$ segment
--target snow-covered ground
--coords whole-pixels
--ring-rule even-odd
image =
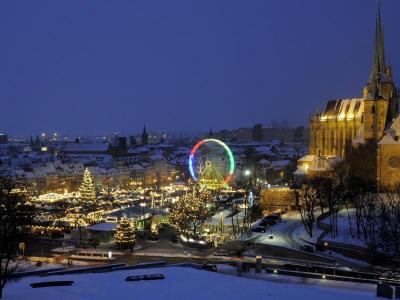
[[[349,209],[349,214],[352,226],[353,236],[351,234],[349,223],[349,219],[348,214],[346,210],[341,210],[338,214],[338,218],[337,222],[338,226],[338,235],[334,239],[329,232],[324,238],[324,240],[353,245],[362,247],[366,247],[364,240],[361,238],[357,240],[356,228],[355,213],[355,209]],[[330,224],[329,217],[321,221],[325,224]]]
[[[299,226],[293,231],[292,235],[294,240],[299,243],[301,244],[305,244],[304,240],[305,241],[312,243],[317,243],[317,241],[320,236],[324,231],[318,227],[316,223],[313,225],[312,236],[311,238],[309,234],[306,230],[300,219],[301,226]]]
[[[298,245],[304,245],[305,241],[313,243],[316,243],[318,239],[325,231],[319,228],[315,222],[313,229],[313,237],[309,236],[302,223],[300,215],[298,212],[290,212],[282,215],[282,221],[269,229],[268,229],[266,233],[253,233],[251,237],[257,237],[257,242],[260,243],[285,247],[298,249]],[[351,217],[353,231],[354,235],[352,237],[349,227],[348,215],[346,210],[340,211],[338,215],[338,227],[339,235],[334,238],[328,233],[324,238],[325,240],[365,247],[364,241],[356,238],[355,234],[356,230],[355,219],[355,209],[349,209],[350,219]],[[326,224],[329,224],[329,217],[321,221]],[[273,236],[273,240],[268,238],[269,234]],[[319,211],[315,214],[318,215]]]
[[[306,244],[305,241],[309,241],[315,243],[320,235],[324,232],[316,227],[318,226],[315,225],[313,231],[313,236],[311,239],[306,231],[303,224],[299,212],[293,211],[282,215],[282,221],[269,229],[268,229],[266,233],[252,233],[255,237],[257,234],[257,243],[279,246],[298,250],[300,245]],[[272,239],[268,238],[272,234]]]
[[[256,238],[255,242],[263,244],[273,245],[278,246],[290,248],[294,246],[287,237],[288,232],[290,232],[293,226],[297,226],[301,222],[300,218],[296,212],[291,212],[282,215],[282,221],[271,227],[267,229],[265,233],[252,233],[251,237]],[[257,227],[261,220],[260,220],[253,224],[253,228]],[[272,239],[269,237],[272,236]]]
[[[300,214],[294,211],[282,215],[282,222],[278,223],[265,233],[253,233],[254,241],[258,243],[279,246],[296,250],[300,250],[300,247],[308,242],[315,244],[320,236],[324,233],[324,230],[318,228],[317,223],[314,224],[312,233],[312,237],[309,236],[302,222]],[[317,252],[312,253],[315,255],[322,256],[328,258],[335,259],[343,263],[361,266],[369,266],[365,262],[349,258],[346,257],[338,253],[332,251],[326,252]],[[340,237],[345,237],[349,235],[346,225],[348,226],[347,217],[347,212],[345,217],[342,211],[338,219],[340,230]],[[269,234],[273,236],[273,240],[268,238]],[[320,212],[319,210],[315,212],[318,217]],[[325,222],[329,222],[329,219],[326,219]],[[257,226],[258,221],[253,226]],[[330,237],[329,233],[326,237]],[[339,242],[343,242],[343,240],[339,240]]]
[[[118,271],[107,273],[99,273],[42,277],[28,277],[6,286],[4,300],[20,300],[73,299],[81,300],[92,299],[100,300],[107,299],[139,299],[143,300],[148,299],[247,299],[301,299],[312,300],[322,299],[326,300],[349,299],[355,300],[362,299],[375,299],[373,285],[363,285],[346,283],[341,286],[337,284],[333,288],[327,280],[321,280],[310,285],[300,281],[296,283],[275,276],[276,280],[258,280],[180,267],[168,267],[151,269]],[[51,280],[74,280],[74,285],[65,287],[52,287],[32,289],[29,283]],[[160,274],[166,275],[164,280],[130,282],[125,281],[125,276],[148,274]]]

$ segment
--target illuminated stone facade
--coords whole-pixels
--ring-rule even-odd
[[[341,100],[333,100],[328,102],[324,110],[321,114],[318,113],[312,116],[310,120],[310,135],[309,154],[328,157],[333,156],[345,157],[346,152],[350,149],[358,131],[362,124],[363,103],[363,99],[343,99]]]
[[[309,175],[333,169],[335,162],[347,159],[351,166],[354,161],[358,161],[358,175],[376,181],[380,186],[393,187],[400,184],[400,145],[399,138],[400,134],[399,99],[399,90],[395,87],[390,66],[386,64],[380,8],[376,20],[375,44],[374,49],[373,66],[369,81],[364,89],[362,98],[356,99],[345,99],[329,101],[322,113],[316,113],[310,117],[310,135],[309,154],[298,161],[298,169],[294,175]]]

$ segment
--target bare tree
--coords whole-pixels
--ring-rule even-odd
[[[301,216],[302,222],[306,230],[310,237],[314,236],[313,235],[313,227],[316,220],[314,210],[317,204],[317,197],[315,188],[309,185],[305,184],[300,188],[295,190],[294,192],[296,203],[296,205]]]
[[[15,190],[16,184],[14,180],[10,178],[2,178],[0,181],[0,298],[2,298],[4,288],[12,273],[18,270],[19,264],[22,258],[18,254],[18,247],[19,243],[24,242],[27,236],[27,226],[32,224],[33,216],[33,208],[27,201],[27,197]]]
[[[379,236],[381,244],[380,245],[382,249],[385,253],[394,255],[395,256],[400,256],[400,193],[399,189],[395,189],[397,190],[388,191],[379,194],[379,198],[378,202],[379,208],[379,230],[380,236]]]
[[[309,180],[309,184],[314,187],[316,194],[316,199],[320,208],[321,214],[324,214],[324,209],[326,202],[326,192],[327,192],[326,188],[326,184],[327,178],[323,176],[319,175],[316,175]]]
[[[363,210],[365,206],[369,201],[369,199],[372,195],[376,193],[376,188],[375,184],[367,179],[352,174],[348,177],[347,184],[347,200],[350,204],[346,205],[352,205],[355,210],[355,221],[357,238],[360,239],[362,234],[362,224]],[[349,226],[351,226],[352,219],[349,215]]]
[[[377,198],[378,194],[375,192],[364,192],[359,194],[356,198],[355,204],[356,208],[356,217],[357,231],[358,237],[362,237],[365,243],[369,250],[373,253],[377,253],[378,247],[379,236],[377,234],[378,222],[379,224],[378,212],[379,204],[378,206]]]

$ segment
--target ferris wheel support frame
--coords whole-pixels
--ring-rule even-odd
[[[223,147],[227,153],[228,155],[230,164],[228,173],[223,182],[223,184],[226,184],[232,179],[235,167],[235,163],[232,151],[230,149],[225,143],[217,139],[206,139],[199,141],[192,149],[189,158],[189,170],[193,180],[198,181],[199,179],[196,175],[194,171],[193,164],[193,159],[198,149],[204,144],[208,142],[212,142],[217,144]]]

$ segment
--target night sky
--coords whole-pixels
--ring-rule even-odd
[[[333,1],[311,0],[204,0],[80,1],[38,1],[4,1],[0,1],[0,99],[1,107],[0,130],[10,134],[32,135],[42,131],[87,134],[117,131],[128,133],[141,131],[144,122],[150,130],[181,131],[236,128],[261,123],[267,125],[273,120],[288,120],[291,125],[307,124],[308,116],[329,99],[361,96],[363,87],[369,76],[372,60],[374,24],[377,4],[375,0],[337,0]],[[395,82],[400,83],[400,49],[399,0],[384,0],[382,9],[385,31],[386,53],[394,72]]]

